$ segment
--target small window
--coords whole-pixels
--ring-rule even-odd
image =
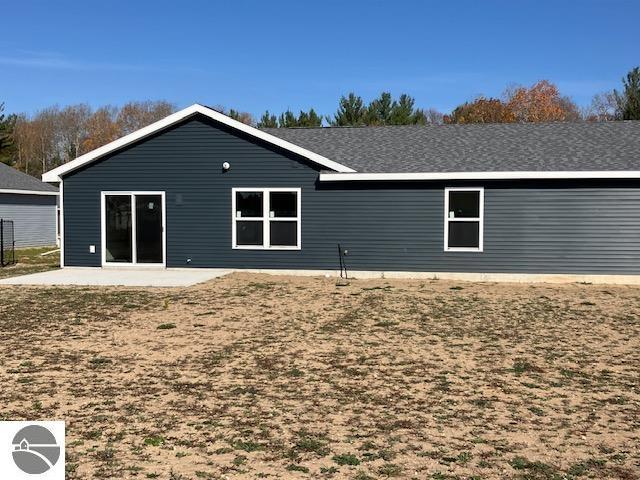
[[[444,247],[445,251],[470,251],[481,252],[483,248],[483,214],[484,192],[483,188],[445,188],[445,204]]]
[[[233,248],[240,249],[300,249],[300,230],[301,226],[300,209],[301,189],[275,188],[248,188],[246,189],[232,189],[233,233]]]

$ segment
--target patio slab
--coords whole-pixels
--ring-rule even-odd
[[[202,269],[198,268],[188,269],[173,268],[165,269],[137,269],[131,268],[113,269],[72,267],[66,267],[62,269],[0,279],[0,285],[44,285],[113,286],[148,287],[185,287],[208,281],[233,272],[229,269]]]

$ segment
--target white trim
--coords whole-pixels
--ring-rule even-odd
[[[59,188],[60,198],[59,196],[60,219],[60,267],[63,268],[65,267],[64,263],[65,247],[65,238],[64,231],[65,233],[64,220],[64,196],[63,192],[64,190],[63,185],[63,181],[60,181]]]
[[[101,191],[101,264],[103,268],[125,267],[150,268],[166,267],[166,196],[164,191]],[[136,212],[135,197],[139,195],[160,195],[162,200],[162,221],[163,261],[160,263],[137,263],[136,226]],[[131,216],[132,228],[132,262],[106,262],[106,221],[105,198],[109,195],[130,196],[131,200],[132,218]]]
[[[8,189],[0,189],[0,194],[14,194],[37,195],[59,195],[59,192],[55,191],[34,191],[30,190]]]
[[[338,172],[356,172],[350,168],[311,151],[233,119],[212,109],[199,104],[194,104],[167,117],[85,154],[63,165],[42,174],[42,180],[46,182],[58,182],[66,174],[92,162],[105,155],[140,140],[196,114],[201,114],[232,128],[302,156],[317,164]]]
[[[232,249],[245,250],[301,250],[301,188],[277,187],[269,188],[257,187],[244,187],[240,188],[232,188],[232,207],[231,211],[232,223]],[[271,218],[269,214],[270,200],[270,192],[291,192],[296,193],[297,205],[297,217],[283,217]],[[270,221],[296,221],[297,225],[297,246],[274,246],[270,245]],[[263,213],[262,217],[236,217],[236,192],[258,192],[262,193]],[[236,222],[243,221],[263,221],[263,245],[237,245],[237,239],[236,235],[237,231]]]
[[[59,205],[56,205],[55,214],[55,219],[56,241],[56,246],[60,247],[61,243],[60,232],[60,209]]]
[[[320,181],[400,181],[423,180],[515,180],[538,179],[635,179],[640,178],[640,170],[605,170],[601,171],[519,171],[471,172],[438,172],[402,173],[320,173]]]
[[[444,191],[444,252],[483,252],[483,235],[484,213],[484,187],[446,187]],[[479,217],[464,217],[460,218],[456,217],[453,218],[449,217],[449,192],[464,191],[479,192]],[[478,247],[449,247],[449,230],[448,225],[450,221],[459,222],[471,222],[479,224],[479,243]]]

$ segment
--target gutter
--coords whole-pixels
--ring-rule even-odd
[[[440,172],[396,173],[342,173],[320,172],[319,180],[325,182],[356,181],[415,181],[420,180],[424,181],[445,180],[515,180],[538,179],[640,179],[640,170],[605,170],[601,171],[506,171],[484,172]]]
[[[0,194],[14,194],[37,195],[59,195],[59,192],[55,191],[34,191],[30,190],[8,189],[0,189]]]

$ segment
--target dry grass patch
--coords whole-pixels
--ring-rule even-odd
[[[16,263],[4,267],[0,267],[0,278],[4,278],[41,272],[59,268],[59,252],[53,253],[43,256],[42,254],[54,251],[57,247],[44,247],[40,248],[36,248],[16,249],[15,253]]]
[[[187,289],[57,288],[3,287],[0,304],[0,417],[10,419],[54,418],[67,420],[68,478],[324,478],[509,479],[638,478],[640,414],[640,289],[630,287],[470,284],[439,281],[354,281],[338,288],[332,280],[238,274]]]

